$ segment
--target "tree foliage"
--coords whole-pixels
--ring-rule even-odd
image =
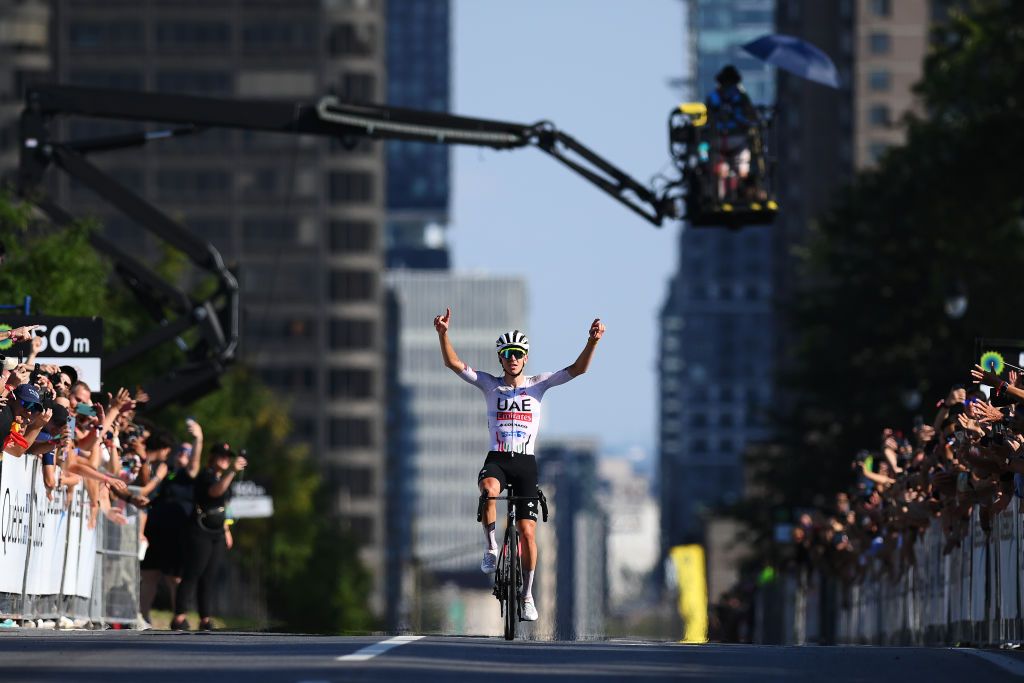
[[[800,292],[790,317],[797,339],[782,382],[792,400],[780,414],[778,443],[754,453],[763,504],[787,507],[813,504],[847,485],[852,455],[860,448],[877,448],[882,427],[909,428],[914,413],[930,419],[934,404],[947,393],[951,384],[968,380],[976,337],[1022,337],[1014,315],[1024,303],[1024,293],[1013,277],[1024,264],[1024,236],[1019,171],[1024,145],[1024,3],[977,2],[936,29],[918,90],[925,114],[906,117],[907,143],[888,152],[874,170],[862,172],[814,227],[799,256]],[[970,301],[964,317],[952,320],[944,311],[944,301],[962,285]]]

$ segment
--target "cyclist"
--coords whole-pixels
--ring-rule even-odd
[[[478,486],[482,494],[494,497],[509,486],[520,496],[537,495],[537,466],[534,453],[540,424],[542,398],[549,388],[563,384],[587,371],[598,343],[607,328],[598,318],[592,322],[585,347],[573,364],[554,373],[525,376],[523,372],[528,361],[529,342],[524,332],[513,330],[502,334],[496,341],[496,348],[503,373],[501,377],[473,369],[459,359],[448,337],[451,314],[449,307],[443,315],[435,316],[434,325],[438,334],[444,363],[464,380],[482,390],[486,401],[491,445],[478,478]],[[522,543],[522,560],[525,576],[523,595],[524,604],[523,619],[536,622],[538,616],[532,593],[532,587],[537,560],[535,533],[538,506],[536,501],[528,501],[517,521]],[[495,501],[490,500],[482,520],[487,544],[480,569],[486,573],[496,572],[498,549],[495,533],[496,511]]]

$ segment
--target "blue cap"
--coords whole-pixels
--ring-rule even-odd
[[[33,384],[24,383],[17,386],[14,391],[16,398],[27,403],[34,403],[41,404],[41,398],[37,389]]]

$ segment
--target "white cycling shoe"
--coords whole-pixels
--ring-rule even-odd
[[[480,565],[480,570],[486,574],[492,574],[496,572],[498,554],[496,550],[486,550]]]
[[[538,621],[539,615],[534,603],[533,600],[524,600],[523,606],[522,619],[529,622]]]

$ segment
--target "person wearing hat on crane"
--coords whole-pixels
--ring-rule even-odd
[[[759,116],[751,100],[742,85],[742,77],[736,67],[730,64],[722,68],[715,76],[717,87],[708,95],[706,103],[712,132],[715,137],[712,147],[716,152],[714,171],[717,181],[718,200],[738,200],[739,184],[746,184],[750,175],[752,136],[758,130]]]

